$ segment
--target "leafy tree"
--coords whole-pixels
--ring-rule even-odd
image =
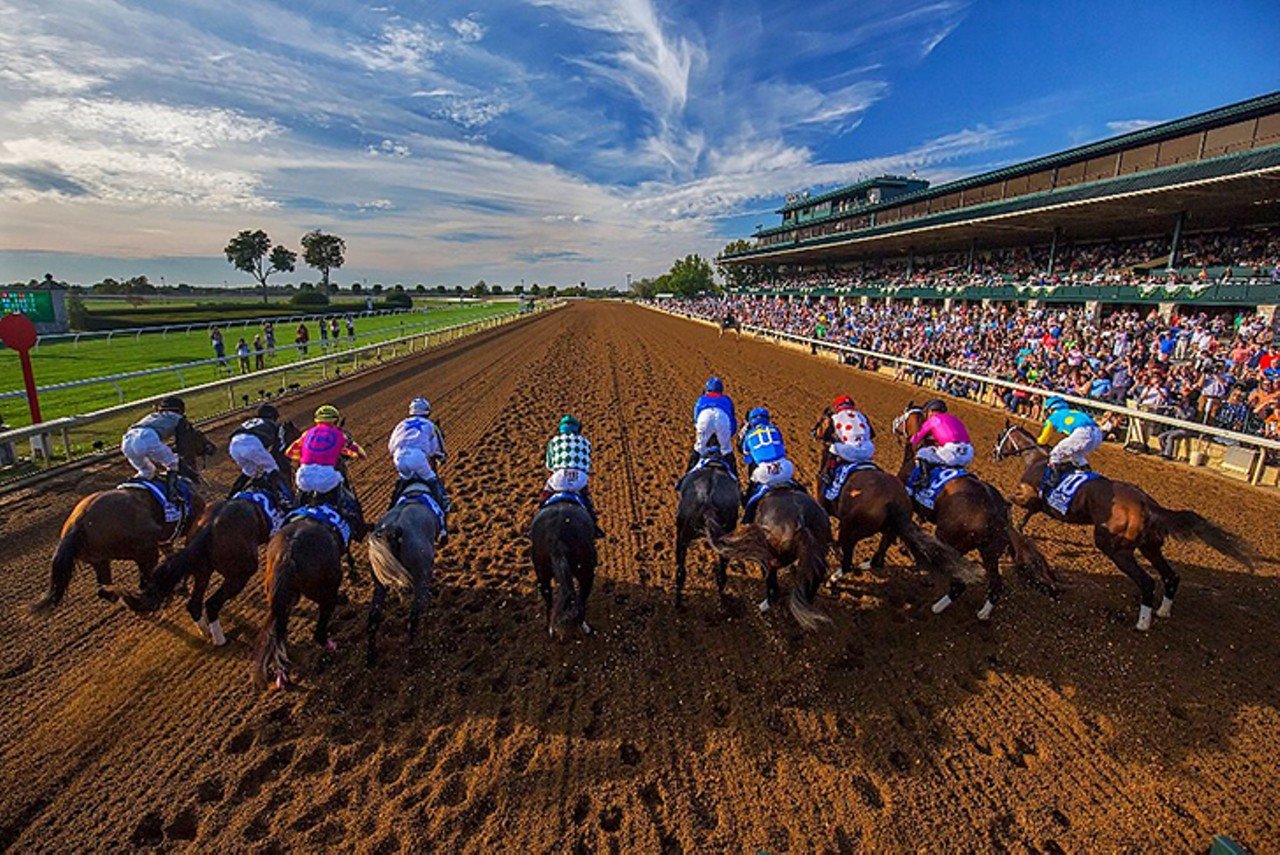
[[[518,285],[513,287],[513,293],[517,295],[523,295],[525,289],[523,285]]]
[[[762,266],[750,264],[726,264],[721,260],[726,256],[754,248],[748,241],[739,239],[731,242],[726,245],[717,259],[716,266],[718,272],[729,288],[734,289],[745,289],[757,287],[766,281],[766,271]]]
[[[330,269],[340,268],[345,260],[345,242],[342,238],[315,230],[304,235],[301,241],[305,263],[321,272],[323,277],[323,287],[326,294],[330,289]]]
[[[446,288],[443,284],[439,284],[435,286],[434,291],[438,294],[442,294],[446,293]]]
[[[267,302],[267,280],[270,275],[280,272],[293,272],[298,254],[281,245],[273,248],[271,240],[265,231],[259,229],[254,231],[244,230],[231,240],[224,249],[227,259],[235,268],[251,275],[259,284],[262,290],[263,303]]]
[[[416,293],[424,294],[428,291],[424,284],[418,283],[414,289]]]
[[[302,283],[298,290],[290,299],[291,304],[297,306],[324,306],[329,304],[330,299],[326,290],[317,287],[310,283]]]
[[[371,288],[372,292],[376,295],[380,295],[384,290],[384,286],[380,283],[376,283]]]
[[[499,295],[503,293],[503,289],[501,285],[497,284],[491,286],[491,293],[495,295]]]
[[[479,297],[487,295],[489,292],[489,287],[485,281],[481,279],[470,289],[470,293],[474,296]]]
[[[632,293],[638,298],[643,299],[652,299],[658,291],[656,280],[650,277],[646,277],[638,279],[633,279],[631,286]]]
[[[537,283],[533,283],[530,293],[534,296],[538,296],[542,294],[542,290],[541,286]]]
[[[658,278],[656,282],[657,292],[670,292],[682,297],[692,297],[705,292],[713,292],[717,291],[711,266],[707,261],[697,254],[691,254],[682,259],[677,259],[668,273]]]
[[[90,317],[83,298],[79,293],[71,293],[67,298],[65,305],[69,325],[73,330],[84,330]]]
[[[351,290],[353,294],[358,294],[362,292],[363,288],[360,282],[354,282],[351,286]]]

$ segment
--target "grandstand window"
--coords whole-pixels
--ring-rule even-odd
[[[1252,119],[1207,131],[1204,148],[1203,157],[1208,158],[1250,149],[1254,136],[1256,120]]]
[[[1128,174],[1153,168],[1156,164],[1157,152],[1160,144],[1152,144],[1122,152],[1119,174]]]
[[[1023,175],[1008,179],[1006,183],[1006,189],[1005,198],[1012,198],[1026,194],[1028,185],[1028,176]]]
[[[928,212],[928,201],[921,201],[910,206],[904,213],[904,218],[913,218],[922,216]]]
[[[1201,133],[1194,133],[1160,143],[1155,166],[1160,167],[1197,160],[1201,147]]]
[[[1052,188],[1053,184],[1054,170],[1048,170],[1028,176],[1027,181],[1027,193],[1036,193],[1046,191]]]
[[[929,204],[929,210],[932,212],[940,212],[953,210],[960,207],[960,193],[952,193],[933,200]]]
[[[1089,182],[1112,177],[1117,173],[1118,158],[1114,153],[1086,161],[1083,181]]]
[[[1064,187],[1082,183],[1085,179],[1085,170],[1086,164],[1083,160],[1060,168],[1058,170],[1055,186],[1060,187]]]
[[[1003,187],[1003,182],[995,182],[965,191],[965,204],[970,205],[983,203],[1001,198]]]
[[[1280,112],[1258,118],[1254,142],[1254,148],[1280,143]]]

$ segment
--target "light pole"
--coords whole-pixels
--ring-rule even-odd
[[[631,287],[632,274],[628,272],[626,275],[626,280],[627,290],[630,291]]]

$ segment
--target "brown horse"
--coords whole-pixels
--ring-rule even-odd
[[[1180,577],[1162,553],[1166,539],[1195,540],[1251,569],[1257,553],[1251,546],[1193,511],[1166,509],[1136,486],[1099,476],[1080,487],[1065,515],[1059,514],[1044,503],[1040,495],[1040,487],[1048,461],[1048,453],[1026,429],[1007,421],[995,445],[994,456],[997,461],[1012,457],[1027,457],[1028,463],[1013,496],[1013,502],[1029,511],[1022,525],[1034,512],[1042,512],[1071,525],[1092,526],[1095,546],[1138,586],[1142,598],[1136,629],[1145,631],[1150,628],[1154,604],[1154,582],[1138,563],[1134,553],[1138,550],[1159,572],[1164,586],[1162,602],[1155,614],[1161,617],[1170,617]]]
[[[149,613],[159,609],[187,575],[193,576],[193,586],[186,609],[201,632],[217,647],[227,642],[220,624],[220,610],[227,602],[241,592],[258,567],[259,547],[268,541],[271,534],[271,522],[264,511],[250,499],[238,498],[213,503],[206,508],[186,546],[170,557],[157,568],[150,582],[137,594],[120,592],[126,604],[136,612]],[[221,573],[224,582],[206,603],[204,596],[215,568]]]
[[[834,582],[853,570],[852,560],[855,547],[861,540],[880,534],[879,544],[872,558],[861,565],[860,569],[880,571],[884,566],[887,552],[896,539],[901,539],[918,565],[930,571],[956,576],[970,572],[966,564],[954,550],[924,532],[912,519],[912,502],[899,478],[877,468],[855,470],[848,476],[835,502],[824,498],[821,478],[818,484],[821,508],[839,520],[840,569],[832,576]],[[832,460],[829,446],[835,438],[828,410],[815,424],[809,433],[824,445],[820,471],[826,472]]]
[[[764,574],[765,597],[757,606],[761,613],[767,612],[780,593],[777,577],[779,568],[794,565],[796,576],[789,603],[792,614],[805,630],[814,630],[831,620],[813,607],[814,599],[827,574],[827,556],[833,544],[829,516],[809,495],[795,487],[774,488],[758,500],[754,522],[723,538],[713,531],[709,534],[713,547],[728,559],[742,559],[760,563]]]
[[[78,561],[89,564],[95,570],[99,597],[114,602],[118,597],[112,586],[111,561],[116,560],[134,561],[138,566],[141,588],[146,586],[159,559],[160,551],[190,529],[192,522],[203,515],[204,501],[193,488],[190,492],[191,505],[185,518],[177,523],[164,521],[162,509],[146,490],[117,488],[91,494],[77,503],[63,526],[52,562],[50,584],[47,593],[30,607],[33,613],[50,613],[63,599]],[[191,482],[200,482],[196,458],[212,454],[216,449],[203,433],[194,428],[178,438],[175,449],[180,459],[180,470]]]
[[[272,538],[267,546],[265,580],[267,600],[267,615],[258,640],[254,663],[255,683],[261,686],[273,682],[276,688],[286,688],[291,681],[293,666],[288,657],[287,642],[288,626],[291,610],[303,596],[317,603],[318,612],[314,638],[326,651],[336,651],[336,643],[329,638],[329,623],[339,600],[339,590],[343,575],[342,560],[345,549],[341,536],[331,527],[316,520],[304,517],[285,524]]]
[[[937,538],[963,555],[977,550],[986,574],[987,598],[977,615],[979,620],[988,620],[1003,591],[1003,583],[999,568],[1000,557],[1007,553],[1013,558],[1016,568],[1033,584],[1052,593],[1054,584],[1047,562],[1031,539],[1014,530],[1011,524],[1009,504],[994,486],[969,473],[966,477],[956,477],[939,489],[932,511],[915,501],[915,511],[924,519],[934,524]],[[913,449],[907,440],[919,430],[925,419],[923,410],[910,402],[904,411],[893,423],[893,432],[903,446],[903,459],[898,478],[905,484],[914,466]],[[942,613],[965,590],[965,582],[953,577],[950,590],[932,606],[935,614]]]

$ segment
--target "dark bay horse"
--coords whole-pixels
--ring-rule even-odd
[[[690,544],[700,537],[713,538],[733,531],[737,525],[741,504],[739,484],[722,459],[717,457],[686,475],[679,484],[679,500],[676,517],[676,579],[675,606],[680,609],[683,605],[683,591],[686,579],[686,560]],[[715,582],[720,595],[724,595],[727,582],[728,559],[720,554],[715,573]]]
[[[289,618],[292,609],[304,596],[317,604],[318,612],[314,638],[317,643],[329,651],[336,650],[337,644],[329,638],[329,624],[339,599],[339,590],[343,575],[342,560],[345,549],[341,536],[331,527],[316,520],[304,517],[286,523],[269,541],[266,554],[265,584],[267,599],[267,615],[258,640],[254,661],[255,684],[263,685],[273,682],[276,688],[284,688],[290,684],[293,667],[288,657],[287,640]]]
[[[761,565],[764,575],[765,597],[757,606],[761,613],[767,612],[780,593],[777,576],[780,567],[795,566],[794,578],[789,605],[793,616],[805,630],[815,630],[831,620],[814,607],[814,600],[827,575],[827,557],[832,545],[832,534],[828,513],[802,489],[783,487],[769,491],[758,501],[754,522],[727,536],[712,536],[712,545],[726,558],[753,561]]]
[[[161,549],[189,530],[193,522],[204,514],[204,501],[194,489],[190,489],[191,505],[185,518],[178,523],[166,522],[156,500],[144,489],[116,488],[90,494],[78,502],[64,523],[51,565],[50,585],[45,595],[30,607],[33,613],[48,614],[63,600],[78,561],[89,564],[95,571],[99,597],[114,602],[118,596],[112,586],[111,562],[115,560],[134,561],[138,567],[141,587],[146,586],[159,560]],[[200,479],[196,458],[212,454],[216,449],[203,433],[194,428],[178,437],[175,450],[180,459],[180,471],[190,482],[198,483]]]
[[[1014,529],[1011,523],[1009,504],[994,486],[969,473],[966,477],[957,477],[946,483],[937,494],[932,511],[915,501],[915,511],[923,518],[935,524],[936,537],[962,555],[977,550],[987,578],[987,597],[977,615],[980,620],[988,620],[1004,589],[999,567],[1000,557],[1008,552],[1022,575],[1042,590],[1054,592],[1054,582],[1047,562],[1033,541]],[[925,420],[923,410],[910,403],[893,424],[893,433],[903,445],[903,459],[898,478],[905,484],[914,466],[913,449],[907,440],[917,432]],[[936,615],[949,607],[964,592],[966,584],[954,576],[948,593],[934,604],[933,611]]]
[[[1039,494],[1049,454],[1026,429],[1007,421],[995,445],[994,456],[997,461],[1012,457],[1027,457],[1027,466],[1013,496],[1013,502],[1028,510],[1027,519],[1037,510],[1072,525],[1092,526],[1095,546],[1138,586],[1141,598],[1137,630],[1150,629],[1154,604],[1154,581],[1135,559],[1135,550],[1141,553],[1160,574],[1164,587],[1162,600],[1156,616],[1170,617],[1180,576],[1162,553],[1166,539],[1195,540],[1251,569],[1257,553],[1250,545],[1193,511],[1165,509],[1135,485],[1099,477],[1084,484],[1075,495],[1066,515],[1061,515],[1046,506]]]
[[[408,639],[411,644],[417,638],[421,616],[429,597],[429,587],[432,581],[439,522],[433,511],[413,497],[427,491],[427,486],[413,482],[401,493],[405,500],[395,505],[381,517],[368,536],[368,547],[374,582],[374,592],[366,630],[367,643],[366,662],[371,668],[377,661],[376,635],[381,622],[389,588],[413,591],[408,620]]]
[[[562,501],[541,508],[535,513],[529,536],[532,545],[531,556],[540,593],[546,605],[548,632],[553,638],[563,638],[571,625],[578,624],[585,635],[593,632],[586,619],[586,605],[594,583],[595,570],[598,559],[595,541],[595,526],[588,511],[576,502]],[[552,580],[559,588],[553,597]]]
[[[213,503],[207,507],[187,545],[163,562],[156,570],[150,582],[138,594],[120,592],[125,603],[136,612],[149,613],[159,609],[187,575],[194,579],[187,605],[188,612],[200,630],[216,647],[225,644],[226,639],[220,624],[220,612],[225,603],[240,593],[257,570],[260,546],[268,542],[271,535],[271,521],[260,507],[249,499],[238,498]],[[215,568],[223,576],[223,584],[205,601],[204,596]]]
[[[842,565],[832,578],[835,582],[853,570],[852,561],[855,547],[862,540],[879,533],[880,540],[873,557],[860,568],[882,570],[889,549],[895,540],[901,539],[918,565],[932,572],[945,573],[954,577],[968,572],[966,565],[954,550],[925,533],[912,519],[912,502],[902,482],[891,474],[875,468],[856,470],[848,476],[837,499],[833,502],[822,496],[822,482],[818,486],[822,509],[839,520],[839,545]],[[826,471],[830,460],[829,446],[834,437],[829,413],[825,413],[810,431],[813,437],[824,444],[820,471]]]

